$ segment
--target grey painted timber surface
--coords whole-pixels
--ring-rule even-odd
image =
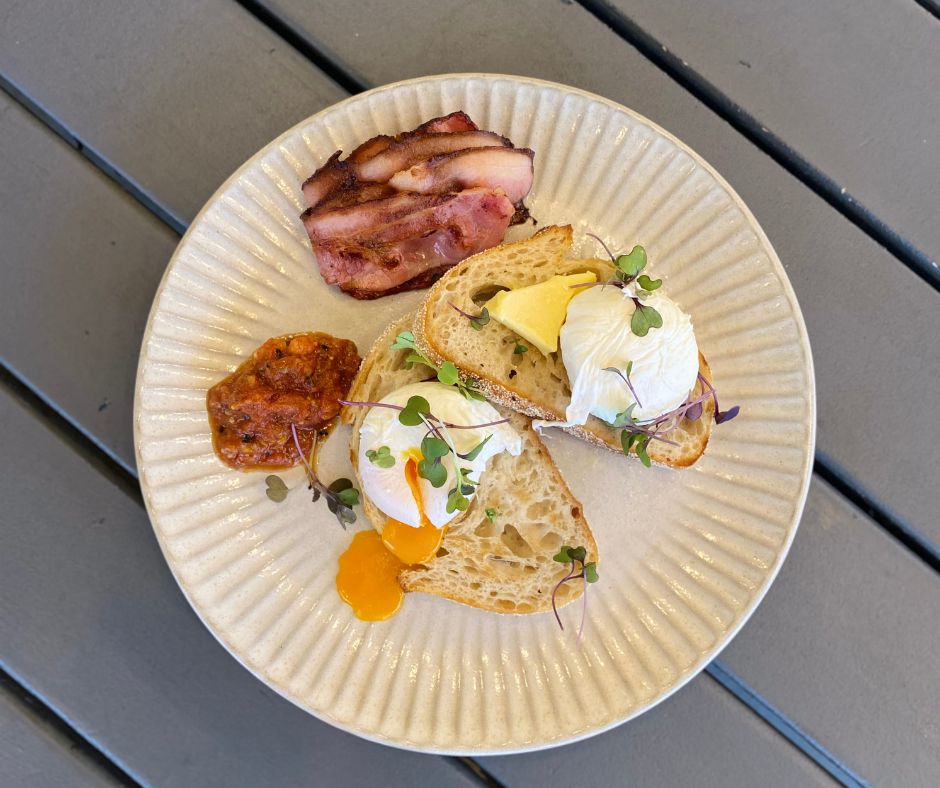
[[[0,490],[6,521],[0,553],[0,637],[5,665],[14,676],[25,677],[33,690],[138,780],[159,786],[346,785],[377,786],[477,786],[477,782],[440,757],[404,752],[358,738],[320,722],[271,691],[231,658],[199,621],[176,586],[159,549],[143,509],[6,393],[0,393],[0,420],[5,426],[5,449]]]
[[[66,788],[82,786],[101,788],[120,784],[98,766],[90,763],[73,749],[72,743],[10,697],[6,692],[0,691],[0,780],[5,785],[20,788]]]
[[[583,788],[694,786],[698,788],[771,785],[776,787],[833,784],[831,778],[805,757],[710,679],[702,675],[664,703],[639,718],[592,739],[548,751],[505,757],[480,759],[481,764],[496,778],[514,788],[543,788],[547,786],[576,786]]]
[[[24,476],[8,466],[0,476],[0,493],[15,526],[6,530],[0,558],[0,637],[10,671],[28,675],[34,689],[138,778],[156,785],[279,785],[476,786],[442,758],[403,752],[361,740],[313,719],[265,687],[225,652],[193,614],[171,578],[142,509],[7,394],[0,393],[0,419],[6,428],[7,454],[31,472]],[[650,714],[591,743],[572,745],[554,753],[581,759],[583,784],[687,784],[701,774],[713,785],[726,775],[732,784],[760,784],[771,774],[787,785],[823,783],[819,769],[708,678],[702,675],[678,696]],[[489,760],[494,768],[506,771],[508,785],[527,784],[530,759],[510,756]],[[620,751],[615,763],[592,763],[585,753]],[[727,758],[726,747],[736,747],[735,758]]]
[[[333,82],[231,0],[174,0],[158,3],[66,3],[44,0],[6,5],[0,16],[0,73],[54,115],[88,146],[104,154],[114,165],[177,216],[189,220],[234,168],[279,132],[345,96]]]
[[[611,0],[622,12],[762,124],[935,261],[940,261],[940,192],[940,102],[936,86],[940,68],[940,21],[911,0],[797,0],[785,3],[770,0]]]
[[[815,480],[797,537],[777,580],[749,623],[721,655],[721,660],[742,679],[874,785],[940,785],[940,631],[940,578],[823,482]]]
[[[131,415],[138,350],[153,295],[179,237],[4,94],[0,95],[0,205],[0,235],[4,240],[0,278],[0,356],[132,468],[134,455]]]

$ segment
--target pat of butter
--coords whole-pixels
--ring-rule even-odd
[[[498,293],[485,304],[490,316],[536,347],[545,355],[557,351],[560,329],[565,320],[568,304],[581,290],[572,286],[596,282],[596,276],[592,271],[568,275],[556,275],[545,281],[532,285]]]

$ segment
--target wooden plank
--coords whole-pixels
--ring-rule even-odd
[[[478,784],[445,759],[406,752],[362,740],[317,720],[271,691],[233,660],[195,616],[172,579],[140,504],[123,493],[7,394],[0,392],[0,420],[5,426],[5,448],[0,493],[8,520],[17,526],[6,530],[0,558],[0,641],[5,665],[12,674],[27,677],[33,690],[137,779],[151,785],[298,785],[305,784],[383,786],[439,785],[472,788]]]
[[[814,483],[794,546],[772,590],[742,632],[721,655],[722,662],[825,746],[873,784],[940,785],[940,697],[937,686],[940,664],[940,586],[937,576],[873,525],[871,521],[822,482]]]
[[[133,468],[134,456],[131,415],[137,356],[152,297],[179,237],[6,96],[0,93],[0,135],[6,142],[0,149],[0,234],[6,241],[5,261],[0,278],[0,355],[128,466]]]
[[[591,90],[636,109],[679,136],[715,165],[747,202],[770,237],[788,271],[806,317],[816,364],[819,422],[818,444],[821,454],[893,513],[940,546],[940,520],[935,515],[937,498],[931,484],[932,462],[940,437],[940,366],[940,296],[788,173],[773,162],[578,5],[555,4],[549,14],[538,0],[521,0],[510,4],[489,0],[468,4],[455,0],[413,0],[385,5],[356,0],[313,9],[301,0],[277,0],[269,5],[311,40],[334,51],[348,66],[374,84],[430,73],[483,70],[540,77]],[[888,462],[878,446],[898,447]],[[418,20],[422,35],[413,34]],[[370,25],[358,23],[368,15]]]
[[[14,401],[0,393],[0,419],[6,425],[7,453],[31,471],[25,478],[10,467],[0,477],[0,495],[18,524],[0,555],[0,637],[10,669],[27,673],[34,688],[84,730],[94,731],[99,742],[145,782],[160,785],[294,785],[298,784],[471,786],[471,782],[444,759],[399,751],[360,740],[313,719],[263,686],[231,658],[196,619],[172,580],[142,510]],[[587,785],[596,784],[607,767],[591,765],[591,755],[604,742],[625,747],[618,764],[639,783],[687,783],[696,765],[716,783],[726,773],[732,784],[759,784],[768,773],[778,775],[784,784],[820,784],[824,775],[810,762],[704,675],[680,695],[641,720],[591,742],[555,751],[579,759]],[[509,785],[529,783],[526,766],[542,755],[491,759],[493,766],[506,767]],[[728,765],[723,750],[733,742],[742,752]],[[677,741],[692,748],[676,758]]]
[[[54,115],[90,148],[105,152],[111,163],[176,216],[188,221],[234,168],[281,131],[343,97],[343,91],[283,41],[254,20],[231,0],[175,0],[160,3],[66,4],[46,0],[7,7],[0,25],[0,73]]]
[[[702,675],[664,703],[635,720],[599,736],[571,746],[516,756],[480,759],[485,768],[499,780],[516,788],[569,785],[590,788],[696,785],[700,788],[761,785],[788,786],[832,785],[830,778],[710,679]]]
[[[21,788],[62,788],[66,786],[84,786],[99,788],[118,785],[117,781],[96,765],[90,763],[74,751],[70,742],[14,700],[5,692],[0,692],[0,771],[4,784]]]
[[[937,184],[940,180],[940,105],[935,87],[940,68],[940,22],[911,0],[798,0],[784,4],[763,0],[713,0],[691,3],[680,0],[613,0],[614,6],[766,128],[935,261],[940,261]]]

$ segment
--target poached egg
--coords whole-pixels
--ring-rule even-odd
[[[640,422],[651,421],[681,405],[686,400],[696,381],[699,368],[699,352],[690,317],[658,289],[643,298],[643,304],[655,308],[662,317],[663,327],[650,329],[646,336],[639,337],[631,330],[631,320],[635,311],[633,287],[590,287],[575,296],[568,305],[566,320],[560,331],[560,350],[571,384],[572,393],[563,426],[583,425],[591,414],[610,423],[634,402],[633,418]],[[613,367],[624,371],[631,361],[630,381],[636,393],[636,398],[620,376],[604,369]]]
[[[449,493],[456,485],[455,458],[451,451],[441,461],[447,473],[446,482],[437,488],[418,474],[418,464],[422,459],[421,444],[428,431],[426,425],[408,426],[398,421],[399,410],[372,406],[359,430],[358,471],[364,493],[381,512],[385,519],[380,529],[356,533],[351,544],[340,558],[336,582],[339,593],[360,619],[376,621],[391,618],[401,605],[404,595],[397,578],[405,567],[431,560],[439,549],[446,526],[463,512],[446,510]],[[431,414],[441,421],[461,426],[484,425],[501,420],[501,415],[488,402],[465,399],[454,387],[435,382],[421,382],[402,387],[385,396],[379,403],[405,407],[411,396],[422,396],[429,404]],[[522,438],[512,427],[505,423],[468,429],[442,428],[442,432],[458,454],[467,454],[490,436],[473,460],[459,459],[460,466],[476,482],[480,481],[490,459],[505,450],[516,457],[522,452]],[[395,462],[373,462],[369,453],[384,450]]]

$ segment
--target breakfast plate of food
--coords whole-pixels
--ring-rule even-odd
[[[406,81],[353,96],[286,131],[242,166],[208,201],[180,243],[155,296],[138,366],[134,428],[141,487],[159,544],[184,594],[213,635],[258,678],[303,709],[340,728],[394,746],[439,753],[497,754],[557,746],[604,731],[649,709],[690,680],[727,644],[754,611],[778,572],[794,537],[807,493],[815,438],[815,395],[810,347],[796,298],[771,244],[742,200],[701,157],[654,123],[607,99],[558,84],[501,75],[457,74]]]

